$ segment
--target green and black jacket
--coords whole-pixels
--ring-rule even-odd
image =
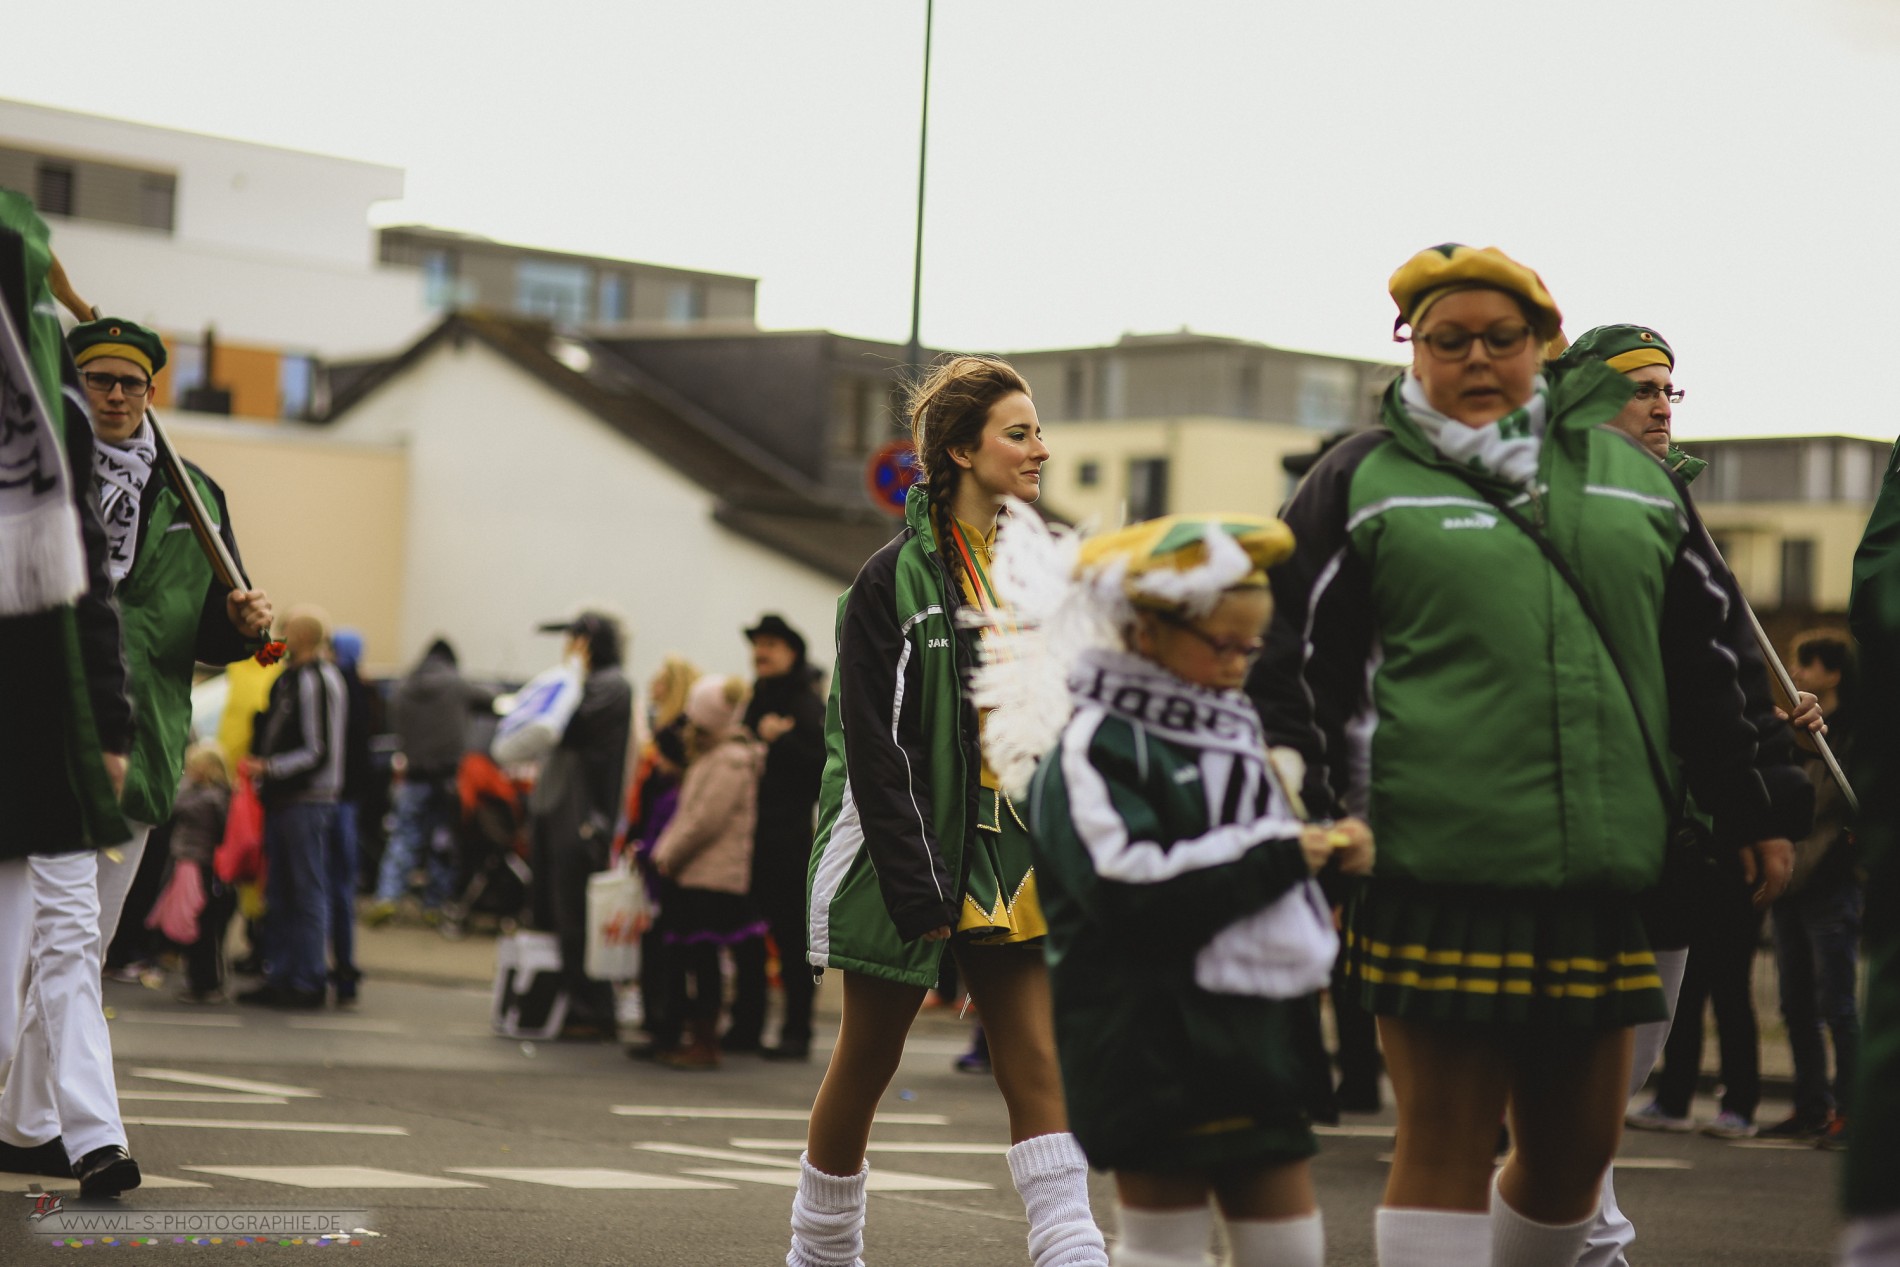
[[[1292,745],[1308,760],[1308,802],[1323,813],[1342,805],[1368,816],[1380,842],[1376,875],[1426,882],[1539,890],[1576,888],[1637,892],[1656,883],[1676,789],[1665,798],[1653,779],[1631,696],[1658,742],[1671,745],[1695,798],[1736,841],[1804,833],[1812,799],[1793,755],[1791,732],[1772,715],[1767,676],[1728,569],[1708,551],[1681,482],[1635,442],[1606,426],[1628,396],[1628,380],[1591,361],[1556,375],[1535,496],[1444,460],[1400,405],[1396,381],[1386,396],[1383,428],[1343,441],[1314,467],[1283,513],[1297,540],[1296,554],[1272,573],[1276,609],[1265,653],[1248,681],[1274,742]],[[1474,481],[1513,501],[1550,538],[1582,580],[1633,678],[1627,691],[1577,597],[1528,536],[1496,512]]]
[[[160,464],[156,466],[141,496],[138,534],[132,565],[117,587],[135,714],[131,758],[121,804],[128,818],[153,825],[168,820],[179,784],[189,732],[193,670],[197,663],[221,665],[246,658],[252,650],[228,619],[225,603],[229,590],[218,583],[190,525],[182,496]],[[196,466],[185,463],[201,498],[234,559],[240,558],[222,490]]]
[[[963,684],[977,661],[977,634],[956,623],[962,593],[940,548],[924,488],[911,489],[903,533],[870,557],[840,602],[837,630],[838,659],[826,711],[826,757],[809,878],[810,962],[928,987],[936,984],[943,943],[920,941],[922,934],[958,922],[966,873],[966,835],[976,822],[979,758],[977,719]]]

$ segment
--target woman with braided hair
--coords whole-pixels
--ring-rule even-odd
[[[1028,1212],[1030,1255],[1039,1267],[1107,1267],[1105,1245],[1088,1209],[1086,1160],[1067,1126],[1055,1053],[1048,979],[1040,944],[1045,931],[1021,815],[980,755],[981,718],[969,698],[966,678],[978,661],[978,632],[957,618],[964,607],[1004,620],[989,577],[989,552],[1004,499],[1037,500],[1042,464],[1049,458],[1027,383],[1005,361],[958,355],[939,363],[914,390],[908,410],[923,478],[908,493],[904,532],[870,558],[839,605],[838,661],[827,709],[827,752],[810,883],[810,963],[843,972],[842,1029],[812,1112],[793,1215],[789,1267],[850,1267],[861,1262],[867,1169],[864,1158],[874,1111],[897,1069],[907,1033],[948,948],[985,1023],[996,1077],[1011,1118],[1010,1169]]]

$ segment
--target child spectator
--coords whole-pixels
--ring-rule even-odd
[[[197,867],[206,901],[198,917],[198,939],[184,949],[188,984],[174,996],[183,1003],[220,1004],[228,1001],[224,989],[223,945],[226,929],[237,904],[235,890],[217,877],[212,858],[224,835],[230,800],[230,777],[222,748],[214,739],[194,744],[185,755],[184,776],[174,807],[169,851],[173,867]]]

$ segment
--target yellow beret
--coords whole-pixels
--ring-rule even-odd
[[[1563,316],[1538,274],[1493,247],[1477,248],[1449,242],[1420,251],[1392,274],[1388,289],[1400,312],[1393,329],[1409,323],[1415,326],[1431,303],[1455,290],[1481,288],[1502,290],[1516,296],[1533,311],[1533,328],[1541,339],[1549,340],[1558,334]]]

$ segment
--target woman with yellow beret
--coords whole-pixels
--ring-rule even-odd
[[[1795,791],[1788,729],[1772,717],[1760,655],[1732,636],[1730,596],[1676,482],[1647,454],[1604,427],[1630,396],[1630,381],[1594,359],[1546,367],[1541,351],[1559,330],[1561,314],[1539,275],[1496,249],[1447,244],[1419,252],[1392,276],[1389,288],[1412,346],[1411,366],[1387,390],[1380,429],[1343,441],[1314,467],[1284,512],[1297,549],[1272,576],[1276,608],[1265,654],[1248,681],[1273,737],[1306,757],[1308,804],[1365,814],[1380,842],[1374,873],[1347,907],[1346,978],[1377,1019],[1398,1106],[1396,1153],[1374,1234],[1385,1267],[1575,1263],[1622,1129],[1632,1025],[1665,1016],[1662,988],[1636,900],[1656,880],[1685,774],[1699,804],[1754,834],[1725,839],[1771,891],[1783,886],[1808,807]],[[1492,1182],[1497,1125],[1508,1107],[1514,1151]]]

